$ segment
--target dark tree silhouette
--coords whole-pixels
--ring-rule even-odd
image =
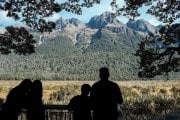
[[[140,57],[140,66],[139,77],[153,77],[158,74],[167,73],[173,70],[178,71],[175,67],[179,65],[179,46],[174,47],[170,44],[176,44],[180,43],[179,34],[179,24],[174,24],[174,21],[180,18],[180,0],[124,0],[125,4],[126,5],[119,9],[118,0],[111,0],[110,3],[115,12],[111,14],[115,17],[118,16],[125,16],[129,18],[129,20],[133,20],[141,14],[137,10],[143,6],[143,5],[151,7],[145,12],[152,15],[159,19],[158,20],[168,24],[163,27],[160,30],[157,38],[157,35],[151,35],[147,37],[141,42],[137,51],[136,55]],[[45,21],[44,17],[52,16],[54,12],[60,12],[63,10],[77,14],[82,14],[82,8],[84,7],[88,8],[92,7],[96,4],[100,4],[102,0],[68,0],[58,3],[54,0],[0,0],[0,10],[7,11],[7,16],[15,19],[16,20],[21,20],[24,24],[33,29],[37,30],[42,33],[45,32],[51,32],[54,27],[55,29],[55,23],[51,21]],[[11,53],[13,49],[13,51],[17,53],[23,52],[22,54],[30,53],[34,53],[34,40],[23,27],[18,29],[13,27],[9,27],[7,29],[8,34],[1,34],[0,39],[1,53],[6,54]],[[22,34],[17,34],[16,37],[12,37],[18,30],[22,32],[25,31],[26,35],[22,37]],[[163,48],[157,47],[153,47],[153,44],[161,42],[161,46],[167,46]],[[8,29],[12,28],[10,33]],[[159,63],[160,60],[164,63]],[[167,57],[168,61],[165,59]],[[146,75],[151,74],[152,75]]]
[[[15,19],[16,20],[20,20],[24,23],[29,27],[33,28],[41,32],[51,32],[52,30],[55,26],[54,22],[45,20],[44,17],[48,17],[53,15],[54,12],[60,12],[63,10],[77,14],[82,14],[82,8],[85,7],[92,7],[94,3],[95,4],[100,2],[100,0],[77,0],[67,0],[66,2],[56,3],[55,0],[1,0],[0,3],[0,9],[6,11],[7,11],[7,17],[11,17]]]
[[[92,7],[94,3],[95,4],[100,2],[100,0],[92,0],[94,1],[84,0],[83,2],[79,0],[67,0],[66,2],[60,3],[56,3],[55,0],[0,0],[0,10],[7,11],[7,17],[11,17],[15,19],[16,20],[21,20],[24,24],[33,29],[37,30],[42,33],[45,32],[51,32],[54,27],[55,29],[55,23],[51,21],[46,21],[43,17],[48,17],[53,15],[54,12],[59,12],[63,10],[67,11],[68,12],[72,12],[76,14],[82,14],[82,7]],[[1,53],[6,54],[7,54],[11,53],[13,49],[15,53],[26,54],[34,53],[34,42],[35,42],[31,36],[25,28],[19,28],[11,26],[6,28],[8,34],[0,34],[0,49]],[[19,32],[21,33],[19,34],[15,34]],[[27,33],[24,35],[22,34]]]
[[[8,54],[12,52],[12,51],[16,53],[25,55],[28,54],[34,53],[34,46],[35,40],[34,40],[32,35],[30,34],[29,33],[24,27],[15,27],[9,26],[11,27],[6,27],[6,32],[2,35],[0,35],[0,50],[1,54]]]
[[[152,15],[156,17],[160,21],[164,22],[165,23],[173,23],[176,19],[180,18],[180,11],[179,13],[180,5],[180,1],[178,0],[124,0],[126,5],[127,6],[123,6],[123,8],[119,8],[116,1],[119,1],[117,0],[112,0],[111,6],[115,8],[113,9],[116,9],[116,11],[114,15],[117,16],[121,15],[126,16],[132,20],[136,17],[140,16],[140,12],[139,14],[138,9],[142,7],[143,5],[148,6],[150,6],[150,8],[145,12]]]
[[[28,26],[38,30],[41,32],[50,31],[56,26],[53,22],[44,20],[44,17],[48,17],[53,15],[54,12],[60,12],[63,10],[77,14],[81,15],[82,13],[82,8],[85,7],[89,8],[96,4],[101,4],[99,3],[103,0],[67,0],[64,2],[58,3],[54,0],[1,0],[0,3],[0,9],[6,11],[7,11],[7,15],[8,17],[12,17],[16,20],[21,20]],[[161,21],[165,22],[166,23],[171,23],[175,20],[180,17],[179,8],[180,10],[179,3],[180,4],[179,0],[161,0],[163,1],[155,0],[124,0],[126,4],[127,5],[122,7],[124,8],[119,8],[117,2],[115,2],[119,0],[111,0],[112,2],[110,3],[113,9],[114,8],[116,13],[112,14],[116,16],[123,15],[129,17],[130,19],[134,19],[136,17],[140,15],[140,13],[138,13],[138,9],[142,7],[142,5],[151,6],[148,10],[147,13],[148,13],[157,17]],[[156,2],[156,5],[151,3]]]
[[[114,1],[110,4],[116,9],[116,12],[112,15],[117,16],[121,15],[126,16],[130,19],[128,20],[133,20],[141,14],[137,10],[144,5],[146,6],[150,6],[150,8],[145,12],[152,15],[156,17],[159,21],[166,23],[165,25],[161,27],[159,31],[155,34],[149,33],[149,35],[144,38],[140,43],[135,55],[139,57],[140,58],[139,65],[140,65],[139,70],[138,76],[141,77],[152,78],[156,76],[157,75],[161,75],[163,74],[168,75],[169,72],[173,71],[175,72],[180,71],[180,56],[179,58],[180,52],[180,24],[178,23],[174,23],[175,21],[176,20],[180,18],[180,1],[178,0],[128,0],[124,0],[126,4],[127,5],[122,8],[118,8],[118,5],[116,4],[116,0],[112,0]]]
[[[135,55],[140,57],[140,61],[139,62],[140,66],[139,68],[139,72],[138,76],[141,77],[152,78],[156,76],[157,75],[168,75],[168,73],[172,71],[176,72],[180,71],[180,56],[179,58],[180,52],[180,24],[174,24],[172,25],[160,27],[162,28],[159,30],[159,34],[155,35],[152,34],[144,38],[144,40],[140,42],[138,50],[137,50]]]

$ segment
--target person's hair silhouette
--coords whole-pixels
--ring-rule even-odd
[[[28,106],[27,111],[27,120],[43,120],[45,119],[44,116],[45,118],[44,113],[44,109],[42,101],[42,90],[43,90],[41,81],[40,80],[37,80],[33,81],[31,89],[31,91],[28,96],[29,96]]]
[[[90,96],[92,104],[93,115],[93,119],[96,120],[117,120],[117,104],[122,104],[123,102],[123,100],[119,86],[115,83],[108,80],[110,76],[109,69],[105,67],[101,68],[100,67],[99,73],[100,81],[97,82],[93,84]]]
[[[32,83],[30,79],[26,79],[24,80],[17,86],[11,90],[7,96],[6,100],[2,107],[1,114],[0,118],[2,119],[0,120],[17,120],[18,118],[18,116],[21,112],[22,108],[25,108],[26,107],[28,94],[29,94]]]
[[[90,105],[90,100],[88,95],[89,95],[91,88],[89,84],[83,84],[81,88],[81,95],[78,95],[74,97],[71,99],[69,104],[68,105],[68,109],[73,111],[73,120],[91,120]]]
[[[104,67],[102,68],[100,68],[99,72],[99,76],[101,80],[109,80],[107,79],[111,76],[110,75],[108,68]]]

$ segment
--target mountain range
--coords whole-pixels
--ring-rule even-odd
[[[141,79],[137,77],[138,67],[138,58],[134,56],[139,42],[144,36],[150,32],[154,34],[157,30],[157,28],[148,22],[144,20],[131,21],[126,24],[124,24],[116,18],[113,18],[109,12],[105,12],[99,16],[92,17],[88,23],[84,23],[79,20],[74,18],[70,19],[66,19],[60,18],[56,21],[56,28],[53,32],[40,34],[34,31],[31,31],[37,41],[35,53],[30,55],[25,56],[13,54],[7,55],[8,56],[2,55],[0,57],[0,79],[22,79],[26,78],[35,79],[41,79],[64,80],[98,80],[98,72],[99,68],[104,66],[109,67],[112,80],[128,80]],[[176,79],[180,76],[172,74],[169,79]],[[163,79],[163,76],[158,76],[154,79]]]
[[[144,20],[131,21],[126,24],[123,24],[122,22],[115,18],[113,18],[109,12],[105,12],[99,16],[96,16],[92,17],[88,23],[83,23],[83,22],[79,20],[74,18],[70,19],[66,19],[60,18],[56,21],[56,27],[55,31],[50,34],[43,35],[46,36],[55,36],[61,32],[68,34],[68,36],[75,45],[76,46],[80,49],[84,50],[89,47],[90,44],[93,43],[94,40],[97,39],[101,38],[102,33],[107,32],[107,33],[112,35],[113,34],[117,35],[121,34],[121,35],[125,33],[126,34],[132,34],[130,35],[139,34],[144,35],[150,32],[153,33],[155,33],[157,28],[148,22]]]

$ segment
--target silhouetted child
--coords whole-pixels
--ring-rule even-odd
[[[0,120],[17,120],[18,118],[18,116],[21,112],[22,108],[25,108],[27,103],[27,95],[29,94],[32,83],[30,79],[26,79],[24,80],[17,86],[11,90],[7,96],[6,100],[2,107],[1,113]]]
[[[71,99],[69,104],[68,105],[68,109],[73,111],[73,120],[91,120],[90,105],[90,100],[88,95],[91,89],[90,85],[88,84],[83,84],[81,88],[81,95],[78,95],[74,97]]]
[[[35,80],[34,82],[33,80],[31,91],[29,94],[29,97],[27,111],[27,120],[44,120],[45,118],[44,113],[44,109],[42,101],[42,90],[43,90],[41,81],[39,80]]]
[[[122,104],[123,102],[123,101],[121,93],[119,86],[115,83],[108,80],[108,79],[110,75],[108,68],[104,67],[102,69],[101,67],[99,71],[100,81],[96,82],[92,87],[92,88],[91,92],[90,97],[92,101],[93,119],[94,120],[117,120],[117,114],[118,116],[117,108],[117,104]]]

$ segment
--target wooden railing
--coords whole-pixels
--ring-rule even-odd
[[[134,110],[123,108],[123,116],[124,120],[152,120],[161,119],[165,118],[169,116],[176,118],[179,116],[180,111],[179,107],[178,109],[173,108],[172,110],[170,109],[165,109],[161,111],[159,109],[159,111],[154,113],[154,112],[145,113],[147,112],[138,113],[132,111]],[[66,105],[44,105],[45,109],[45,119],[43,120],[73,120],[72,111],[68,111]],[[27,110],[22,110],[22,112],[19,116],[18,120],[27,120],[26,116]],[[1,109],[1,105],[0,107]],[[0,119],[1,120],[1,117]]]
[[[72,111],[68,111],[67,109],[67,105],[44,105],[45,109],[45,120],[73,120],[72,117]],[[27,110],[23,109],[22,110],[22,111],[20,115],[18,116],[18,120],[27,120],[26,116]],[[1,105],[0,107],[1,109]]]
[[[73,120],[72,117],[72,112],[67,110],[67,106],[65,105],[45,105],[45,120]]]

